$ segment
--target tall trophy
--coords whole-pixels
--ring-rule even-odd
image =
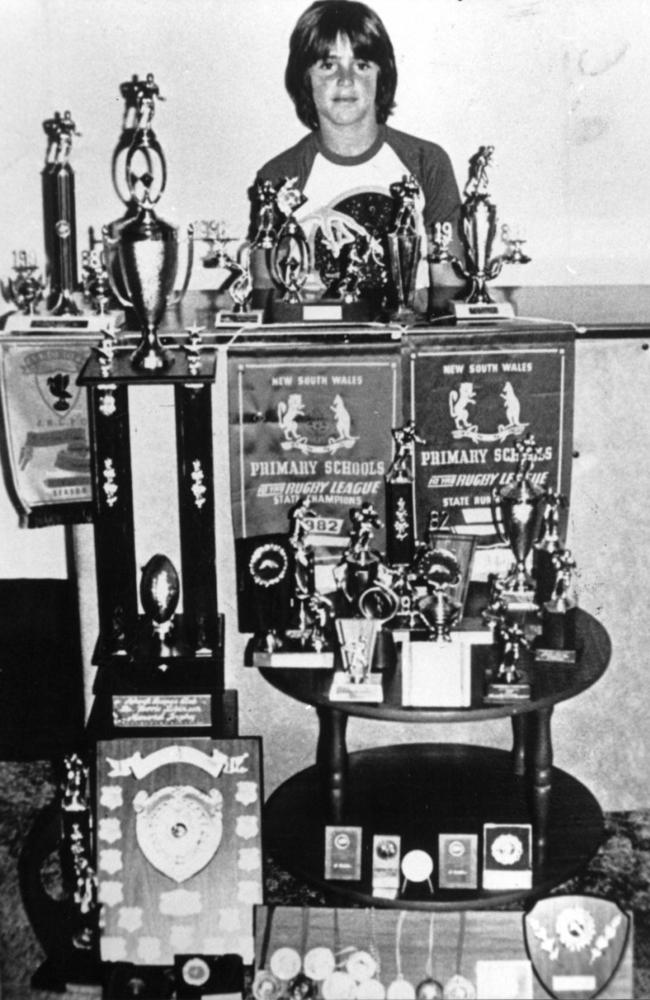
[[[404,176],[401,181],[390,185],[390,191],[396,203],[396,210],[394,227],[387,235],[388,256],[390,273],[396,296],[396,310],[391,318],[401,323],[410,324],[415,322],[415,298],[417,271],[420,259],[421,239],[417,201],[420,195],[420,188],[413,176]]]
[[[302,303],[301,290],[308,278],[311,265],[311,258],[308,244],[304,232],[295,217],[295,212],[307,199],[296,187],[295,178],[286,180],[276,193],[276,203],[279,210],[285,217],[272,248],[270,258],[271,274],[276,285],[284,292],[283,301],[291,305],[298,305]]]
[[[385,479],[386,533],[386,556],[390,566],[407,566],[411,564],[415,551],[415,520],[413,474],[413,455],[415,443],[423,444],[424,440],[418,436],[413,419],[408,421],[403,427],[391,430],[395,445],[394,457]]]
[[[546,491],[532,481],[532,474],[540,449],[536,447],[534,435],[530,435],[516,444],[519,460],[514,482],[501,488],[494,487],[492,493],[492,513],[495,529],[501,542],[509,544],[515,557],[515,565],[500,586],[500,599],[509,610],[534,611],[539,608],[535,600],[536,586],[534,579],[529,574],[526,564],[533,545],[540,539],[546,495]]]
[[[49,283],[47,306],[52,315],[76,315],[79,311],[73,297],[77,284],[76,215],[75,200],[75,176],[69,161],[74,136],[80,136],[70,111],[66,110],[62,115],[57,111],[42,124],[47,137],[45,161],[41,176],[42,186],[46,270]]]
[[[150,73],[147,86],[137,93],[137,118],[125,163],[127,197],[123,197],[127,210],[123,218],[102,229],[108,277],[112,290],[123,306],[134,309],[142,332],[141,339],[130,359],[134,369],[154,372],[166,369],[173,363],[173,355],[165,350],[158,337],[158,328],[173,293],[178,269],[179,243],[177,228],[156,216],[154,206],[164,191],[166,180],[166,165],[162,150],[151,128],[158,88]],[[188,286],[193,262],[193,228],[188,226],[188,248],[186,272],[180,293],[174,300],[175,304],[181,300]]]
[[[459,231],[465,254],[465,263],[450,253],[448,248],[452,237],[451,224],[438,222],[434,228],[432,253],[430,259],[432,263],[449,262],[459,276],[467,281],[468,289],[464,301],[451,303],[456,319],[512,318],[515,312],[510,304],[494,302],[486,283],[498,277],[505,263],[524,264],[531,259],[523,253],[522,246],[525,241],[519,234],[512,234],[507,226],[502,226],[501,235],[505,248],[503,253],[492,256],[497,230],[497,210],[488,193],[488,171],[494,151],[492,145],[482,145],[470,159],[468,178],[463,193],[464,198],[461,208]]]

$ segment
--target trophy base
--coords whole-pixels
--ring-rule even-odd
[[[486,693],[484,697],[484,702],[489,704],[530,700],[531,694],[531,687],[529,683],[524,681],[510,683],[504,682],[493,682],[488,684]]]
[[[252,658],[252,666],[262,668],[283,668],[320,669],[331,670],[334,666],[334,651],[323,651],[319,652],[307,650],[301,651],[294,651],[280,650],[272,652],[254,651]]]
[[[263,310],[249,310],[238,312],[234,310],[220,310],[216,313],[215,320],[215,326],[228,325],[235,325],[239,326],[248,325],[261,325],[263,321]]]
[[[450,304],[455,320],[464,322],[481,321],[486,319],[509,320],[514,318],[514,309],[510,303],[500,302],[477,302],[473,303],[453,300]]]
[[[275,298],[269,303],[270,323],[347,322],[345,323],[368,322],[376,318],[367,302],[361,301],[348,303],[338,299],[325,298],[309,302],[289,303]]]
[[[333,681],[329,692],[329,701],[335,701],[361,703],[383,703],[384,699],[383,687],[381,682],[368,677],[359,682],[355,682],[351,679],[350,675],[343,671],[337,671],[334,675]]]
[[[506,606],[508,612],[539,612],[539,606],[535,599],[535,594],[534,590],[522,590],[518,591],[505,589],[499,596]]]

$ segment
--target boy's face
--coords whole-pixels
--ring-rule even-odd
[[[321,125],[324,119],[334,126],[346,127],[362,124],[368,121],[376,122],[376,93],[379,68],[376,63],[355,57],[348,36],[339,35],[326,56],[311,66],[308,71],[315,108]]]

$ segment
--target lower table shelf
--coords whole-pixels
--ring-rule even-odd
[[[452,909],[498,906],[542,894],[574,875],[594,855],[604,836],[603,816],[597,801],[584,785],[561,769],[553,768],[545,861],[534,866],[532,888],[491,892],[480,888],[483,823],[532,823],[529,777],[514,775],[511,753],[503,750],[457,744],[405,744],[350,753],[344,804],[335,824],[362,827],[362,880],[351,882],[324,879],[325,827],[332,822],[319,768],[315,765],[297,773],[276,790],[267,801],[264,813],[265,840],[273,857],[291,873],[343,899],[369,905],[405,908]],[[395,901],[372,896],[371,880],[373,834],[401,835],[402,855],[413,849],[425,850],[434,858],[433,894],[425,883],[407,885]],[[475,890],[449,890],[436,887],[438,833],[476,833],[479,837],[479,888]]]

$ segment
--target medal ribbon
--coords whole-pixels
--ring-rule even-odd
[[[434,936],[434,914],[432,913],[430,917],[429,925],[428,944],[428,953],[425,971],[428,978],[433,980],[433,958]]]
[[[398,979],[402,979],[401,938],[402,936],[403,925],[408,911],[400,911],[397,921],[396,927],[395,950],[396,972]]]
[[[462,964],[462,958],[464,946],[466,926],[466,916],[465,911],[461,910],[459,914],[459,919],[460,919],[456,958],[456,974],[460,976]]]

